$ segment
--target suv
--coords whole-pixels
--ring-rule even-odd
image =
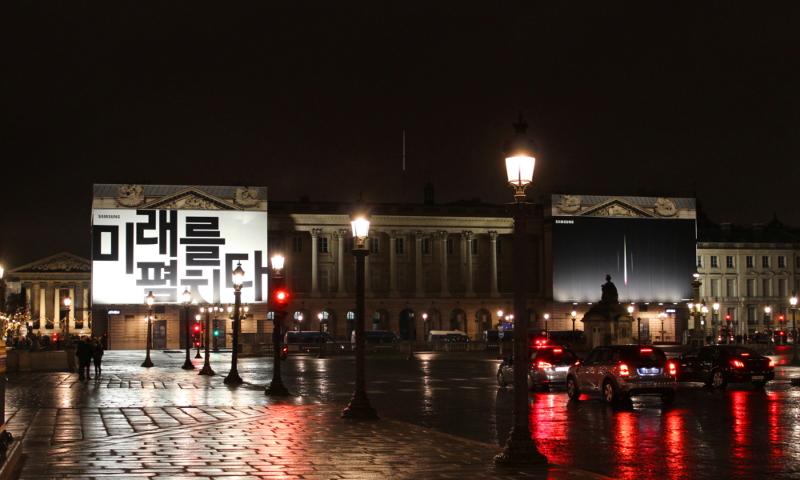
[[[565,383],[568,369],[577,361],[577,356],[571,351],[560,346],[548,345],[531,351],[531,362],[528,374],[528,387],[532,389],[539,388],[546,390],[553,385]],[[502,387],[513,383],[513,362],[511,356],[500,364],[497,374],[498,385]]]
[[[728,382],[750,382],[757,387],[762,387],[769,381],[774,379],[774,361],[746,347],[733,345],[718,345],[716,346],[707,346],[695,351],[689,352],[679,357],[680,363],[679,381],[700,381],[715,388],[725,388]]]
[[[594,348],[583,362],[578,362],[569,369],[566,382],[569,399],[577,402],[581,393],[592,393],[599,394],[606,403],[628,402],[631,396],[640,395],[660,395],[664,404],[673,403],[676,389],[677,363],[667,360],[664,352],[655,347],[634,345],[614,345]]]

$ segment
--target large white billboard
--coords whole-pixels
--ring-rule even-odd
[[[261,303],[267,300],[267,277],[268,269],[267,246],[267,213],[262,211],[93,209],[92,216],[92,290],[93,303],[99,305],[143,304],[148,293],[152,291],[156,298],[156,303],[181,303],[183,291],[188,288],[197,303],[234,303],[234,292],[231,273],[240,261],[246,274],[242,290],[242,303]]]

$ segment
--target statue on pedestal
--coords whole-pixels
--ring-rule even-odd
[[[611,283],[611,276],[607,274],[605,278],[606,282],[601,286],[602,292],[601,298],[600,302],[607,304],[615,304],[619,303],[618,298],[618,292],[616,287],[612,281]]]

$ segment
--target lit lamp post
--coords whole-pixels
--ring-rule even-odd
[[[282,255],[278,254],[272,256],[271,260],[273,289],[273,293],[270,297],[270,309],[273,315],[273,330],[272,334],[273,346],[273,376],[270,384],[265,391],[265,395],[276,396],[288,396],[290,395],[282,380],[281,369],[281,352],[282,348],[281,329],[281,320],[286,316],[286,306],[289,301],[289,293],[284,287],[284,282],[283,271],[285,259]]]
[[[151,290],[146,297],[145,302],[148,307],[147,322],[146,354],[146,357],[144,361],[141,365],[142,367],[149,368],[153,366],[153,363],[150,356],[152,340],[152,319],[153,311],[152,307],[156,298]]]
[[[182,294],[183,305],[184,307],[185,331],[185,361],[182,367],[185,370],[193,370],[194,366],[191,361],[190,357],[191,343],[191,324],[189,314],[189,308],[192,296],[187,287]]]
[[[664,324],[666,317],[667,319],[667,314],[666,312],[662,312],[658,314],[661,321],[661,326],[660,335],[662,344],[665,340],[664,339],[665,332],[664,331]]]
[[[793,347],[793,353],[791,361],[791,364],[796,366],[800,364],[800,356],[798,356],[798,342],[797,335],[798,333],[796,325],[796,314],[798,302],[798,298],[796,294],[789,299],[790,307],[792,314],[792,325]]]
[[[548,329],[548,323],[550,316],[550,314],[545,312],[543,316],[544,320],[545,339],[549,338]]]
[[[64,318],[64,340],[68,345],[70,340],[69,332],[70,308],[72,304],[72,301],[70,297],[65,297],[63,300],[63,304],[65,309]]]
[[[720,328],[719,327],[720,323],[719,318],[720,305],[717,301],[712,304],[712,334],[715,344],[720,337],[719,332]]]
[[[514,329],[514,402],[514,421],[507,443],[503,451],[495,457],[495,463],[503,465],[545,465],[547,461],[546,457],[540,453],[532,440],[529,425],[529,415],[530,409],[527,382],[527,375],[529,368],[529,343],[528,339],[529,321],[527,310],[527,277],[525,269],[527,265],[525,258],[528,248],[526,237],[526,188],[532,181],[535,164],[535,160],[530,143],[526,137],[527,124],[521,119],[514,125],[516,133],[513,142],[507,146],[505,162],[508,183],[514,190],[514,234],[513,239],[514,273],[514,312],[516,319]]]
[[[429,329],[428,320],[428,314],[424,312],[422,315],[423,323],[423,334],[424,332],[423,339],[426,343],[427,341]]]
[[[232,346],[231,367],[230,371],[224,380],[225,385],[239,385],[243,382],[238,373],[238,345],[240,325],[241,294],[241,290],[244,280],[244,272],[239,261],[236,268],[232,273],[232,279],[234,287],[234,293],[235,299],[233,311],[233,325]]]
[[[637,342],[640,346],[641,344],[641,320],[639,317],[637,320]],[[628,305],[626,309],[627,313],[631,318],[633,314],[635,309],[633,305]]]
[[[202,358],[200,354],[200,343],[198,340],[196,347],[196,355],[194,358],[198,359]],[[196,325],[200,324],[202,318],[201,314],[197,314],[195,315]],[[205,312],[205,308],[201,306],[200,311],[201,312]]]
[[[504,331],[506,318],[505,319],[503,310],[497,310],[498,324],[498,358],[503,358],[503,341],[505,333]]]
[[[356,319],[355,332],[356,354],[356,367],[355,390],[349,403],[342,413],[342,418],[359,419],[378,419],[377,413],[374,408],[370,405],[365,388],[364,328],[365,306],[364,294],[365,290],[365,258],[369,254],[367,243],[370,221],[364,216],[357,216],[351,220],[352,233],[354,238],[353,254],[356,260]]]
[[[572,323],[572,338],[573,342],[576,342],[576,323],[577,311],[573,309],[570,313],[570,315]]]
[[[771,312],[772,310],[770,306],[765,306],[764,308],[764,312],[765,316],[764,319],[765,329],[764,327],[765,332],[763,333],[766,333],[767,327],[768,325],[771,329],[772,321],[771,316]]]

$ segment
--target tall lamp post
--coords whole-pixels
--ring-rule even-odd
[[[352,397],[348,405],[342,412],[342,417],[352,419],[378,419],[375,409],[371,406],[366,393],[365,384],[364,328],[365,314],[365,258],[369,253],[367,242],[370,222],[364,215],[356,215],[351,222],[354,244],[352,251],[356,261],[356,318],[355,333],[356,355],[356,368],[355,389]]]
[[[198,341],[196,345],[196,354],[194,358],[198,359],[202,358],[200,354],[200,339],[198,336]],[[200,325],[202,318],[201,314],[196,314],[195,317],[195,321],[196,319],[195,325]],[[201,307],[199,312],[205,312],[205,307]]]
[[[70,318],[70,308],[72,304],[72,299],[68,296],[63,299],[63,304],[65,308],[64,319],[64,340],[68,345],[70,342],[69,322]]]
[[[720,337],[719,332],[720,328],[720,321],[719,317],[720,305],[717,301],[712,304],[712,338],[714,343],[716,343]]]
[[[543,317],[544,319],[544,323],[545,339],[549,339],[548,326],[548,322],[550,317],[550,313],[544,313]]]
[[[186,288],[182,294],[182,301],[184,308],[185,330],[185,361],[182,367],[185,370],[193,370],[194,366],[191,361],[190,357],[191,343],[191,324],[189,314],[189,308],[192,297],[191,292]]]
[[[637,320],[637,342],[640,346],[641,344],[641,320],[639,317]],[[632,317],[633,314],[635,309],[633,305],[629,305],[626,309],[627,312],[629,317]]]
[[[763,333],[766,333],[767,325],[771,326],[772,325],[771,312],[772,310],[770,305],[764,307],[764,317],[765,329],[764,327],[765,332]]]
[[[211,317],[212,311],[216,311],[218,307],[207,306],[209,307],[201,307],[200,311],[205,313],[206,319],[205,317],[204,333],[204,364],[198,374],[201,375],[213,376],[215,373],[210,364],[210,344],[209,338],[211,322]]]
[[[797,337],[798,333],[796,325],[796,314],[798,302],[798,298],[796,294],[789,299],[790,307],[792,314],[792,325],[793,347],[793,353],[791,361],[791,364],[796,366],[800,364],[800,356],[798,356],[798,341]]]
[[[287,313],[286,308],[289,301],[289,294],[285,287],[283,272],[285,258],[279,254],[275,254],[271,259],[273,292],[270,296],[270,309],[273,315],[273,330],[272,334],[273,346],[273,374],[271,383],[265,390],[265,395],[276,396],[289,396],[290,394],[282,381],[281,368],[281,353],[282,347],[281,324]]]
[[[572,323],[572,338],[573,342],[576,342],[576,323],[577,311],[573,309],[570,313],[570,315]]]
[[[148,307],[147,322],[146,354],[146,357],[144,361],[141,365],[142,367],[149,368],[153,366],[153,363],[150,356],[152,340],[152,321],[153,311],[152,307],[156,298],[151,290],[146,297],[145,302]]]
[[[521,117],[514,125],[516,134],[512,143],[507,146],[505,162],[508,182],[514,190],[513,220],[514,224],[513,248],[514,264],[514,291],[513,295],[515,320],[514,333],[514,402],[514,421],[507,443],[503,451],[495,457],[495,463],[501,465],[546,465],[547,461],[546,457],[540,453],[532,440],[529,425],[529,413],[530,409],[527,382],[527,375],[529,368],[529,343],[528,339],[529,319],[527,312],[527,277],[525,269],[527,265],[525,258],[528,248],[526,240],[526,188],[532,181],[535,164],[531,146],[526,136],[527,125]]]
[[[234,287],[234,295],[235,299],[233,313],[233,325],[232,346],[231,367],[230,371],[224,380],[225,385],[239,385],[243,382],[238,373],[238,357],[239,343],[238,345],[240,326],[241,294],[241,290],[244,280],[244,272],[239,261],[236,268],[232,273],[232,279]]]
[[[664,337],[665,336],[664,325],[665,319],[667,318],[667,314],[666,312],[662,312],[658,314],[661,322],[661,326],[660,333],[661,341],[663,344],[665,340]]]

